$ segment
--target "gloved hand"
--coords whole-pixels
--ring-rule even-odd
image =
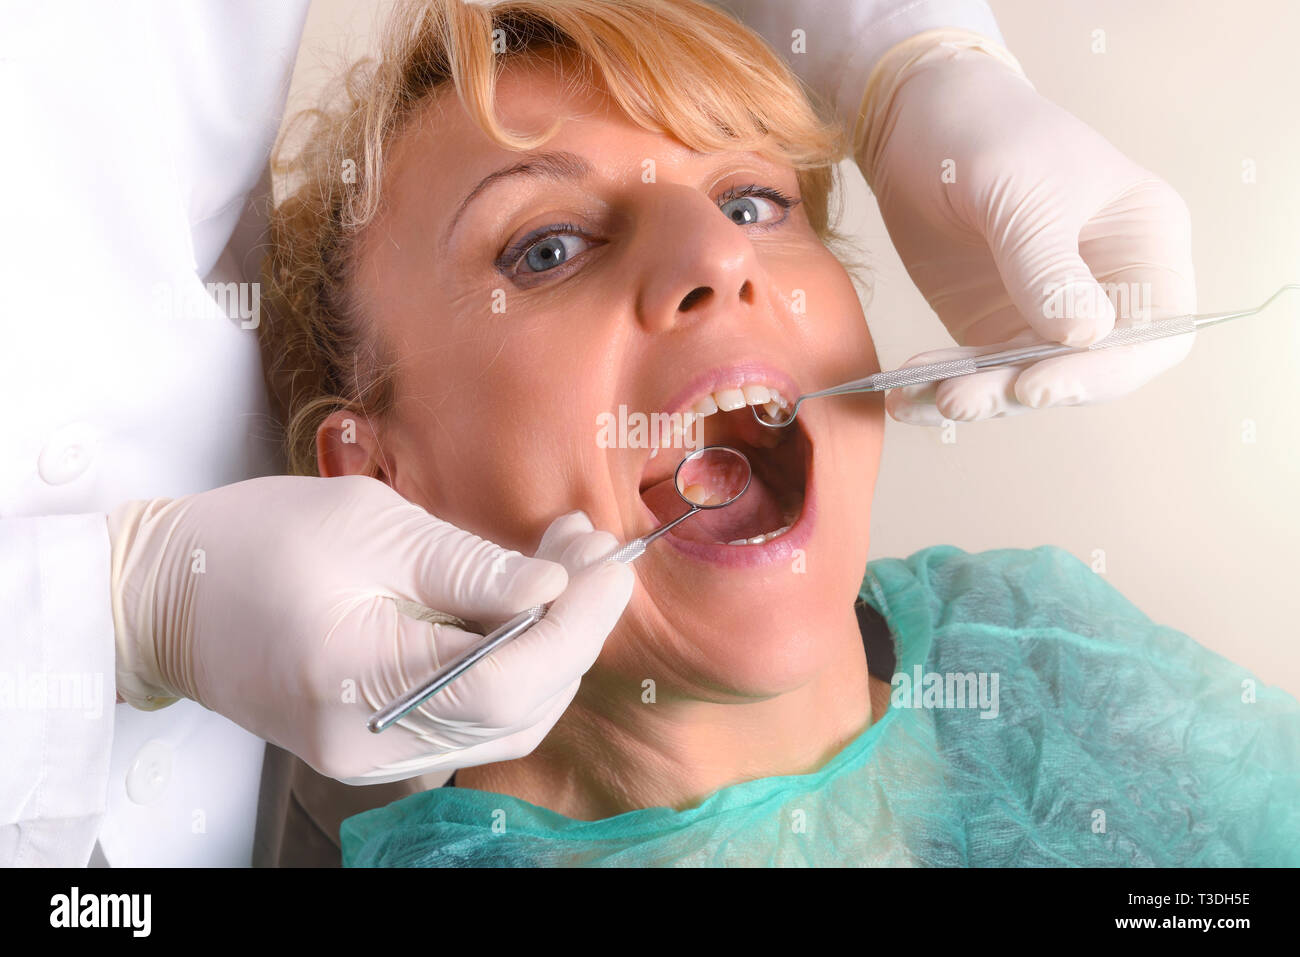
[[[875,0],[826,0],[796,9],[785,0],[715,0],[766,39],[810,89],[831,106],[853,137],[853,153],[876,196],[889,234],[910,276],[960,347],[914,355],[904,366],[961,357],[1046,341],[1085,346],[1107,335],[1117,318],[1099,282],[1125,285],[1116,300],[1134,288],[1141,297],[1118,324],[1193,313],[1196,305],[1188,210],[1179,195],[1159,177],[1135,165],[1090,127],[1036,93],[1013,56],[987,35],[962,29],[925,30],[896,43],[900,31],[934,17],[921,5]],[[1193,346],[1193,334],[889,391],[885,408],[899,421],[923,424],[1011,415],[1037,408],[1104,401],[1130,392],[1184,358]],[[969,6],[950,12],[969,26],[996,34],[988,12]],[[804,31],[806,52],[791,52],[793,28]]]
[[[1179,195],[1163,180],[1130,161],[1090,127],[1036,93],[1008,53],[978,35],[957,31],[927,31],[895,47],[877,64],[865,94],[854,152],[877,198],[891,238],[911,277],[961,347],[914,355],[905,366],[1047,341],[1083,347],[1106,336],[1117,322],[1113,304],[1098,283],[1113,284],[1117,302],[1130,304],[1119,325],[1196,312],[1189,211]],[[927,424],[988,418],[1052,406],[1105,401],[1130,392],[1186,357],[1194,342],[1191,334],[1135,345],[1052,359],[891,391],[885,407],[899,421]]]
[[[119,694],[138,708],[158,708],[186,696],[301,757],[319,772],[353,784],[378,783],[522,756],[533,750],[563,712],[629,600],[634,575],[624,564],[599,565],[569,577],[562,564],[505,550],[435,518],[379,481],[365,477],[315,478],[281,476],[255,479],[185,497],[124,503],[109,514]],[[374,735],[366,724],[371,713],[429,675],[478,636],[449,625],[432,625],[400,613],[394,599],[438,609],[489,630],[531,605],[555,600],[546,618],[384,732]],[[614,536],[596,532],[579,512],[558,518],[542,541],[544,554],[569,557],[613,548]]]

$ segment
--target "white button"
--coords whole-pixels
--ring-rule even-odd
[[[134,758],[126,777],[126,789],[128,797],[135,803],[145,805],[155,802],[164,793],[171,778],[173,761],[172,747],[162,741],[155,739],[146,742]]]
[[[57,431],[46,444],[40,453],[38,461],[38,472],[43,481],[51,485],[61,485],[72,481],[85,472],[92,461],[96,443],[95,431],[84,423],[74,423]]]

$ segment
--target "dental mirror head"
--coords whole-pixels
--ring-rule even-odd
[[[713,509],[725,507],[736,501],[748,489],[751,478],[751,467],[746,457],[735,449],[725,446],[706,446],[687,455],[675,470],[674,483],[678,495],[692,508]]]

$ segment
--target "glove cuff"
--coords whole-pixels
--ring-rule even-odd
[[[180,698],[167,687],[160,673],[153,637],[153,598],[158,572],[157,563],[147,569],[136,567],[139,558],[133,558],[131,546],[137,539],[141,526],[157,508],[171,500],[157,499],[126,502],[108,513],[108,528],[112,548],[111,571],[111,594],[116,650],[116,691],[125,702],[138,709],[148,711],[160,709],[176,702]]]
[[[869,185],[874,187],[876,167],[890,128],[891,107],[902,84],[918,65],[965,50],[980,51],[1000,61],[1029,84],[1021,64],[1007,49],[981,33],[953,28],[941,28],[924,31],[912,36],[890,48],[879,60],[869,76],[852,133],[853,153]]]

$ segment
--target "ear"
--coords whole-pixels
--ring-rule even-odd
[[[333,477],[347,475],[366,475],[391,484],[384,468],[378,439],[366,416],[351,410],[339,410],[330,414],[319,426],[316,435],[317,468],[321,477]]]

